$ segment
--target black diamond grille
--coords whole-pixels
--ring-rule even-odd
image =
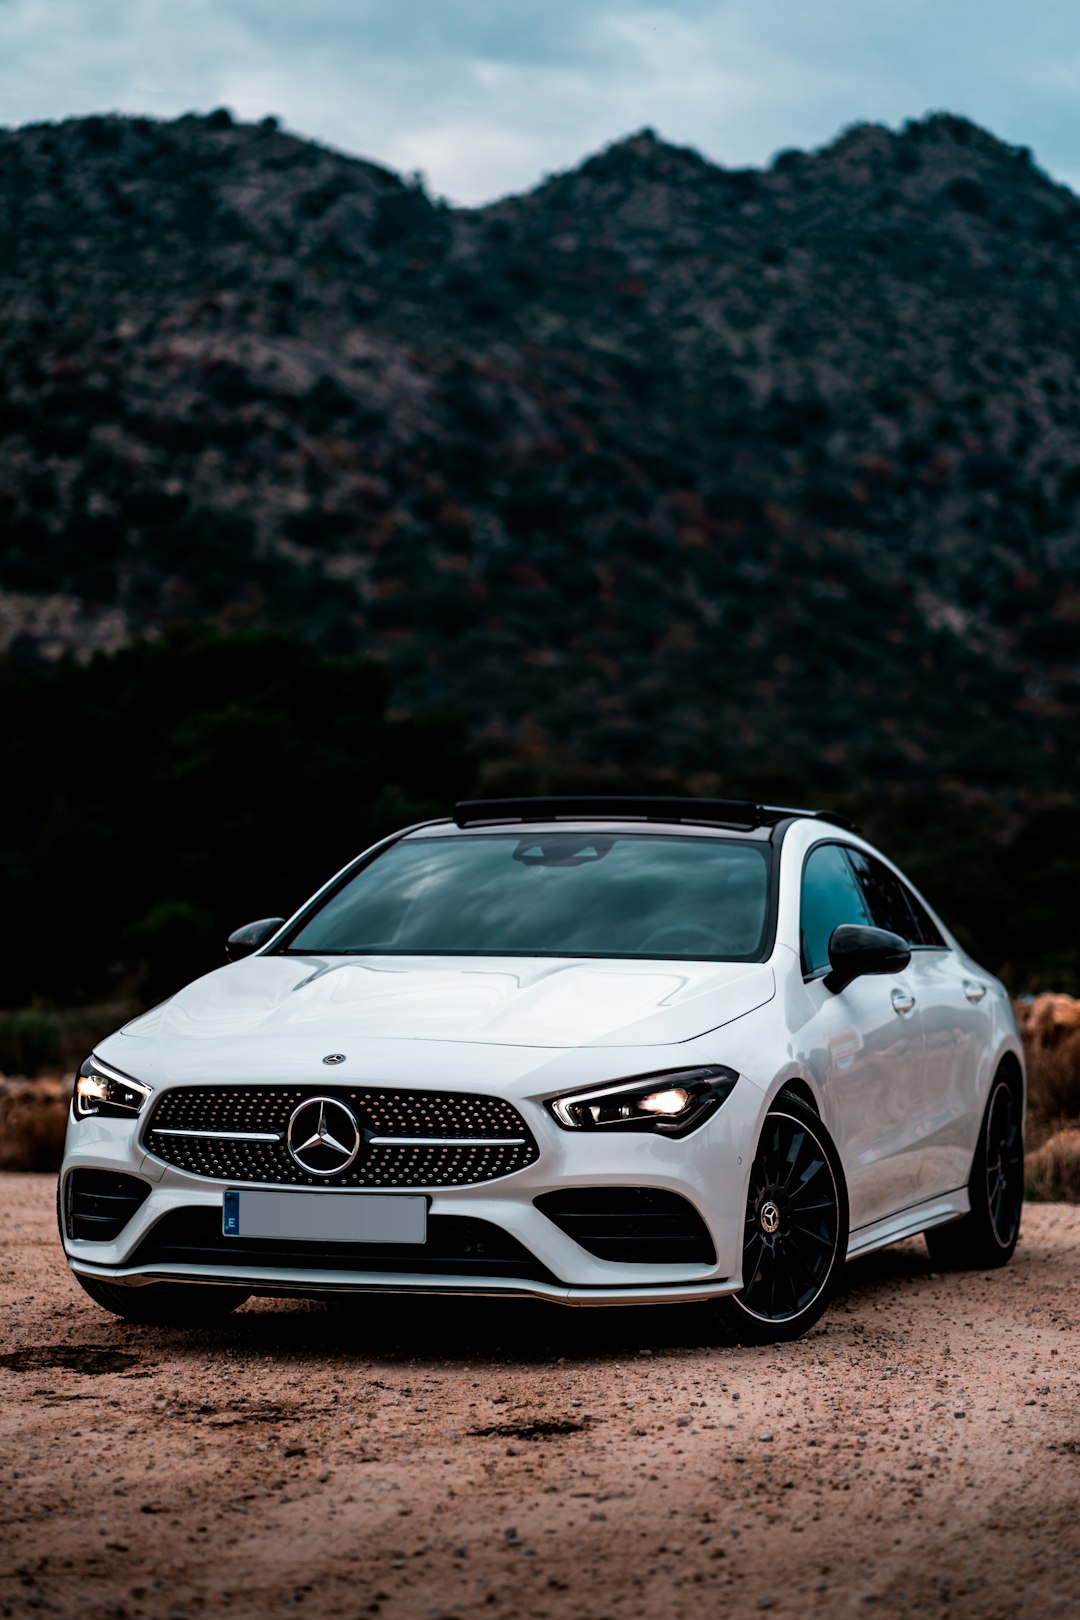
[[[537,1147],[520,1114],[502,1099],[470,1094],[397,1090],[384,1087],[181,1087],[164,1094],[155,1107],[147,1128],[146,1145],[155,1156],[186,1172],[217,1180],[292,1185],[388,1187],[425,1187],[476,1184],[506,1176],[536,1161]],[[284,1143],[289,1117],[299,1103],[317,1096],[334,1097],[350,1107],[367,1139],[357,1158],[341,1175],[314,1176],[295,1163]],[[276,1137],[270,1141],[251,1140],[247,1133]],[[169,1131],[195,1132],[190,1135],[169,1135]]]

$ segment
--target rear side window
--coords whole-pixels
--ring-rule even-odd
[[[898,876],[892,872],[879,860],[861,851],[849,849],[847,853],[866,898],[875,926],[891,931],[912,945],[943,946],[944,941],[925,909]]]
[[[812,974],[829,967],[828,942],[834,929],[841,924],[869,925],[873,922],[866,899],[855,879],[843,848],[835,844],[824,844],[813,848],[805,864],[802,881],[800,925],[801,948],[804,973]]]
[[[947,948],[946,942],[927,910],[910,889],[905,884],[904,892],[913,916],[918,935],[912,939],[912,943],[930,947]]]
[[[885,865],[873,857],[854,849],[849,849],[847,853],[867,900],[874,926],[890,931],[909,943],[914,942],[915,926],[914,918],[907,901],[903,884]]]

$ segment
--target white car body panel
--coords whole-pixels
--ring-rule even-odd
[[[200,1045],[239,1041],[253,1054],[262,1042],[276,1049],[280,1041],[306,1040],[328,1028],[341,1028],[345,1040],[429,1040],[557,1050],[564,1048],[674,1045],[715,1029],[768,1001],[775,993],[775,978],[768,963],[705,963],[415,956],[327,957],[313,956],[255,956],[210,974],[183,989],[152,1017],[127,1026],[123,1034],[136,1039],[152,1028],[163,1049],[187,1052]],[[114,1048],[113,1061],[121,1063],[123,1054]]]
[[[804,858],[819,842],[839,842],[880,855],[856,835],[811,819],[795,819],[784,830],[775,905],[775,935],[766,960],[751,963],[486,957],[274,955],[265,950],[205,976],[99,1045],[97,1057],[153,1088],[152,1104],[139,1119],[71,1119],[62,1177],[81,1167],[113,1169],[148,1180],[152,1191],[113,1243],[64,1238],[69,1265],[88,1274],[134,1285],[165,1276],[300,1290],[351,1289],[527,1293],[568,1303],[629,1303],[703,1298],[740,1289],[747,1180],[765,1114],[781,1089],[794,1081],[815,1106],[839,1149],[850,1205],[849,1254],[861,1253],[966,1213],[968,1174],[990,1083],[1003,1059],[1024,1060],[1005,988],[965,955],[936,916],[948,949],[915,949],[904,973],[857,979],[838,995],[802,973],[799,949],[800,882]],[[147,1233],[171,1209],[221,1206],[223,1183],[164,1163],[145,1147],[146,1125],[159,1096],[176,1086],[319,1085],[332,1082],[491,1095],[517,1107],[540,1151],[534,1163],[496,1181],[429,1188],[431,1214],[468,1214],[493,1223],[522,1243],[557,1282],[334,1270],[330,1244],[325,1265],[302,1272],[206,1266],[147,1269],[130,1263]],[[602,1260],[589,1253],[535,1206],[537,1195],[565,1187],[646,1187],[677,1192],[698,1211],[713,1240],[717,1259],[711,1266]],[[555,1094],[702,1065],[726,1065],[741,1077],[728,1098],[704,1124],[684,1138],[566,1130],[556,1123],[545,1102]],[[731,832],[663,825],[642,831],[731,838]],[[457,829],[442,824],[407,836],[455,837]],[[894,989],[915,997],[911,1012],[895,1011]],[[330,1052],[346,1056],[332,1072],[321,1065]]]

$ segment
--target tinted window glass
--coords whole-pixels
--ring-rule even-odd
[[[506,834],[408,840],[391,846],[326,902],[289,943],[294,952],[571,955],[751,959],[761,950],[767,922],[770,852],[766,845],[715,839],[607,833],[539,832],[530,834]]]
[[[908,904],[904,885],[883,863],[871,856],[853,849],[848,854],[867,900],[874,925],[893,932],[909,943],[920,943],[914,917]]]
[[[915,923],[916,936],[911,942],[925,946],[946,947],[946,942],[924,906],[905,884],[904,893]]]
[[[801,902],[801,944],[804,972],[812,973],[829,966],[828,941],[834,929],[842,923],[869,925],[872,920],[865,900],[842,848],[837,845],[829,844],[816,847],[808,857],[803,874]]]

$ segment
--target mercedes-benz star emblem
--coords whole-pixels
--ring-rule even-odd
[[[324,1064],[334,1066],[346,1061],[346,1055],[342,1053],[332,1053],[324,1056],[322,1060]]]
[[[363,1138],[358,1122],[349,1108],[337,1098],[315,1097],[300,1103],[293,1111],[288,1121],[286,1144],[293,1159],[301,1168],[311,1174],[325,1176],[339,1174],[349,1167],[359,1152]]]

